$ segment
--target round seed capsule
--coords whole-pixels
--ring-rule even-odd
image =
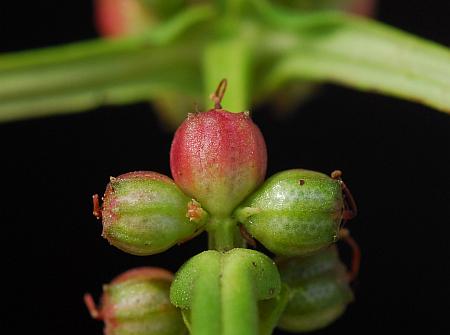
[[[353,294],[348,283],[348,277],[345,267],[340,261],[335,245],[320,251],[310,256],[297,257],[279,262],[279,269],[282,280],[290,289],[291,297],[279,321],[278,327],[291,332],[305,332],[317,330],[325,327],[333,322],[343,314],[347,306],[353,299]]]
[[[267,156],[265,142],[260,130],[252,121],[248,113],[232,113],[219,108],[208,111],[189,115],[176,132],[172,143],[170,155],[170,164],[173,178],[179,187],[187,194],[199,200],[208,212],[213,216],[228,216],[236,206],[256,188],[264,180],[267,162]]]
[[[221,252],[214,250],[205,251],[191,258],[177,272],[170,291],[171,300],[174,305],[182,309],[185,321],[192,334],[257,334],[258,329],[257,308],[257,303],[278,297],[281,288],[280,277],[274,261],[267,256],[254,250],[235,248],[226,252]]]
[[[130,270],[117,277],[110,284],[105,285],[100,308],[96,307],[90,294],[85,294],[84,300],[93,318],[103,320],[105,324],[104,335],[176,335],[187,334],[180,311],[170,303],[169,291],[173,276],[170,272],[157,268],[144,267]]]
[[[113,245],[126,252],[137,255],[150,255],[164,251],[175,244],[180,243],[197,235],[203,230],[203,226],[207,219],[208,215],[201,207],[199,203],[185,195],[170,178],[157,173],[140,171],[125,174],[115,178],[111,178],[106,190],[101,214],[103,225],[103,236]]]
[[[271,177],[256,191],[237,208],[234,215],[245,227],[248,232],[272,252],[279,255],[301,255],[313,252],[336,241],[339,231],[341,221],[348,217],[343,193],[342,182],[321,173],[307,170],[296,169],[278,173]]]

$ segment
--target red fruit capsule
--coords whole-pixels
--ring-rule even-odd
[[[130,35],[140,33],[156,23],[156,19],[148,9],[144,5],[141,1],[131,0],[95,0],[95,13],[96,23],[98,31],[102,36],[115,37]]]
[[[248,112],[238,113],[230,113],[219,106],[207,112],[191,114],[187,118],[177,130],[172,143],[170,155],[170,162],[172,175],[176,183],[185,193],[201,202],[203,207],[209,211],[211,215],[220,216],[229,215],[235,207],[259,185],[265,177],[267,162],[267,155],[265,141],[259,129],[252,121]]]

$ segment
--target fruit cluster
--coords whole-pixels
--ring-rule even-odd
[[[339,238],[342,223],[356,215],[356,205],[338,170],[330,176],[313,171],[297,169],[277,173],[265,181],[267,155],[264,137],[247,112],[232,113],[222,109],[221,102],[226,86],[225,79],[212,96],[216,106],[209,111],[190,114],[176,132],[171,146],[170,163],[173,179],[155,172],[132,172],[110,179],[100,207],[98,196],[94,196],[94,214],[103,221],[103,236],[113,245],[126,252],[137,255],[150,255],[162,252],[205,231],[209,234],[209,250],[193,257],[178,271],[171,286],[171,276],[162,270],[150,269],[133,270],[122,275],[105,288],[101,307],[97,310],[89,294],[85,298],[92,315],[105,321],[105,334],[184,334],[188,330],[193,334],[244,334],[270,333],[275,326],[295,332],[308,331],[324,327],[341,315],[352,298],[348,277],[333,245]],[[244,248],[247,243],[255,244],[255,239],[276,256],[275,261],[261,252]]]

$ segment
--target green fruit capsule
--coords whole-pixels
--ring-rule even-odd
[[[306,170],[296,169],[278,173],[270,178],[255,192],[240,205],[235,212],[235,216],[245,227],[247,231],[267,248],[276,254],[289,256],[302,255],[315,251],[336,241],[338,236],[341,221],[350,217],[343,193],[343,182],[339,179],[332,178],[322,173]],[[340,178],[340,173],[336,173],[336,177]]]
[[[125,174],[111,180],[107,187],[103,200],[103,206],[101,213],[103,228],[103,236],[113,245],[126,252],[137,255],[150,255],[164,251],[175,244],[180,243],[197,235],[203,230],[203,226],[207,219],[208,215],[201,207],[199,203],[185,195],[169,177],[153,172],[140,171]]]
[[[180,311],[170,303],[169,291],[173,276],[170,272],[157,268],[144,267],[130,270],[117,277],[110,284],[105,285],[100,308],[96,307],[91,295],[86,293],[84,300],[93,318],[103,320],[105,324],[104,335],[176,335],[187,334],[187,330],[184,325]]]
[[[285,284],[289,287],[291,296],[289,301],[278,323],[278,327],[291,332],[304,332],[317,330],[325,327],[333,322],[343,314],[347,306],[353,299],[353,294],[348,283],[348,277],[345,266],[340,262],[336,246],[332,246],[309,256],[298,257],[279,262],[279,269],[282,281]]]
[[[224,335],[253,334],[258,334],[258,302],[271,299],[277,297],[281,289],[280,278],[277,268],[273,260],[261,253],[253,250],[235,248],[226,252],[220,252],[213,250],[206,251],[191,258],[177,272],[170,291],[171,300],[174,305],[181,308],[191,334],[220,334]]]

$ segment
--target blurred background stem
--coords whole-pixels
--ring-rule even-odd
[[[303,94],[305,101],[315,84],[330,82],[362,90],[376,92],[418,102],[444,112],[450,112],[450,52],[446,47],[433,43],[367,18],[362,18],[336,11],[290,10],[265,0],[218,0],[209,4],[186,5],[176,13],[139,34],[110,39],[106,38],[49,48],[0,55],[0,122],[89,110],[102,105],[125,104],[152,100],[164,120],[175,126],[192,110],[195,102],[203,104],[202,109],[212,106],[209,97],[223,77],[228,79],[228,88],[222,107],[234,112],[246,111],[255,103],[289,90],[293,87],[308,87],[308,90],[291,91],[294,96]]]
[[[230,39],[220,40],[210,44],[205,51],[203,61],[203,70],[205,86],[205,93],[210,92],[214,92],[219,82],[224,78],[228,80],[228,85],[226,93],[222,102],[222,106],[226,109],[233,112],[241,112],[247,110],[250,105],[249,74],[251,61],[249,46],[245,40],[238,38]],[[210,97],[205,94],[205,106],[211,105]]]

